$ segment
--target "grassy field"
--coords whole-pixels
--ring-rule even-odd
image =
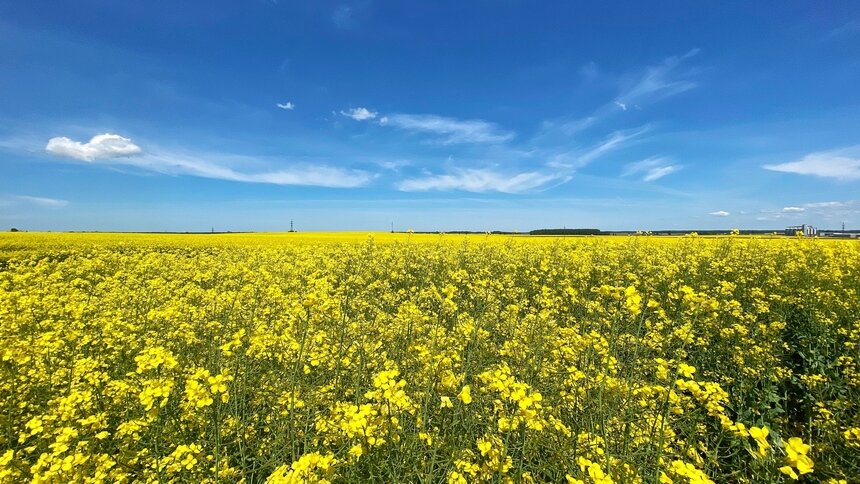
[[[383,234],[239,234],[213,235],[43,234],[0,234],[0,482],[50,482],[597,482],[859,482],[860,466],[860,242],[781,237],[588,237],[576,238]]]

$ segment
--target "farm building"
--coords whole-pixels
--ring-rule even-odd
[[[818,229],[810,225],[804,224],[797,226],[790,226],[785,229],[785,236],[793,236],[800,232],[804,236],[810,237],[818,235]]]

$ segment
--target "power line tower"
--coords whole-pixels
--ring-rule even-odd
[[[294,223],[292,219],[291,218],[290,224],[290,228],[289,232],[295,232],[294,227]]]

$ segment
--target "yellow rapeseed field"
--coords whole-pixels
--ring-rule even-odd
[[[858,482],[860,471],[860,243],[799,238],[613,237],[559,238],[385,234],[160,235],[0,234],[0,482],[589,482]]]

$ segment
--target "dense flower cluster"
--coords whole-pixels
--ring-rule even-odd
[[[860,473],[860,244],[849,241],[754,237],[632,237],[532,238],[495,236],[300,234],[268,235],[62,235],[17,233],[0,236],[0,482],[572,482],[851,482]]]

